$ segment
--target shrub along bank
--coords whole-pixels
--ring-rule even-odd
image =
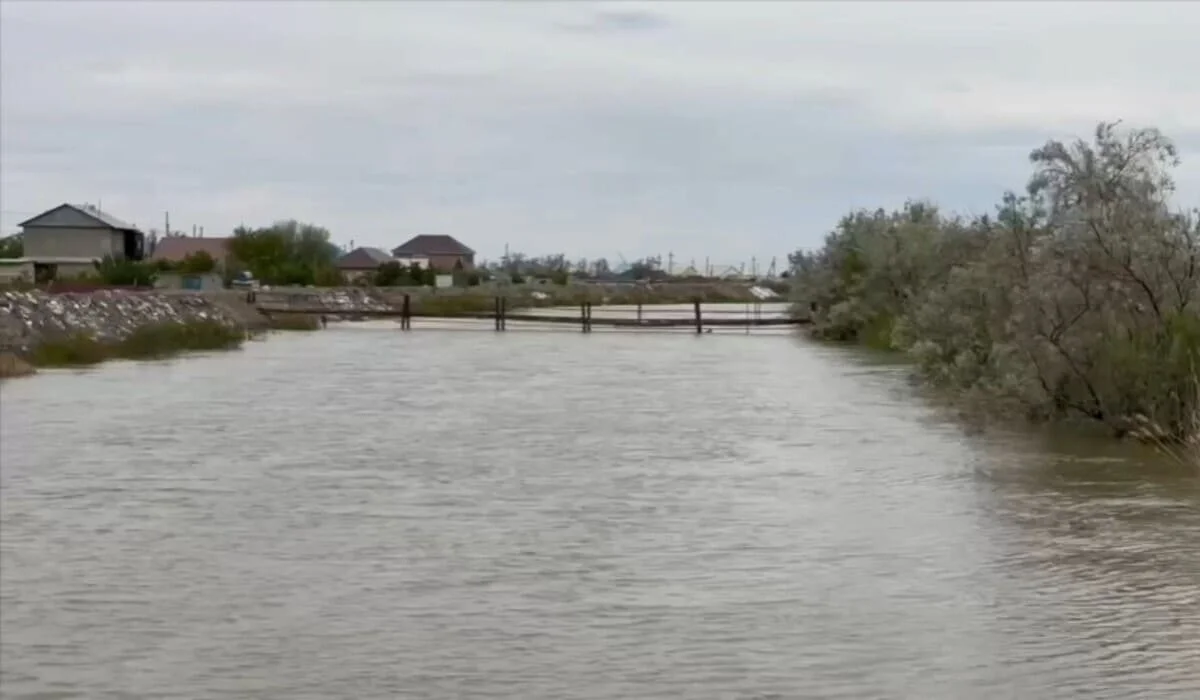
[[[1083,419],[1104,424],[1116,435],[1158,436],[1152,439],[1181,443],[1200,440],[1200,395],[1195,378],[1200,369],[1200,219],[1195,212],[1174,211],[1169,203],[1174,190],[1170,172],[1179,162],[1172,143],[1155,129],[1121,131],[1111,124],[1100,124],[1091,142],[1049,142],[1031,153],[1034,171],[1024,194],[1007,193],[994,214],[971,219],[943,214],[933,204],[912,202],[898,211],[856,212],[842,219],[820,250],[792,255],[797,312],[813,314],[812,332],[820,338],[861,343],[908,353],[925,381],[986,412],[1024,415],[1035,421]]]
[[[113,359],[157,359],[191,351],[206,351],[239,348],[245,337],[245,330],[212,320],[192,320],[183,322],[169,321],[139,327],[127,336],[116,341],[105,342],[83,332],[47,340],[34,347],[28,359],[34,366],[49,367],[86,366]]]

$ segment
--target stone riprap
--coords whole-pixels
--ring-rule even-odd
[[[168,322],[216,321],[229,327],[242,327],[246,324],[228,308],[200,295],[166,295],[158,293],[102,290],[88,293],[56,294],[34,291],[28,292],[10,291],[0,292],[0,351],[25,356],[44,341],[83,333],[102,342],[119,342],[141,327]]]
[[[353,316],[357,313],[376,311],[384,311],[397,308],[373,290],[361,288],[330,288],[314,289],[263,290],[256,292],[256,303],[259,308],[268,312],[274,309],[284,310],[289,308],[318,309],[335,316]]]

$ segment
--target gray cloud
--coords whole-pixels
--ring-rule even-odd
[[[1190,69],[1200,10],[1193,4],[1039,3],[1036,23],[1006,4],[622,3],[133,3],[0,4],[0,225],[6,232],[25,217],[63,201],[103,201],[115,214],[151,226],[169,209],[174,222],[203,224],[209,232],[291,216],[327,224],[341,240],[389,247],[414,232],[454,234],[492,257],[504,247],[592,256],[675,252],[677,259],[763,260],[815,242],[851,207],[900,204],[907,197],[931,197],[951,209],[987,211],[1005,188],[1020,188],[1027,173],[1026,153],[1047,139],[1088,134],[1098,119],[1162,126],[1186,151],[1179,192],[1186,201],[1200,202],[1200,75]]]
[[[664,15],[652,12],[637,10],[599,10],[591,13],[591,16],[582,21],[573,21],[561,22],[557,26],[565,31],[601,34],[612,34],[649,31],[665,29],[671,25],[670,20]]]

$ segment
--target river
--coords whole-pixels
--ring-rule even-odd
[[[322,333],[277,335],[237,352],[42,374],[3,385],[0,413],[0,695],[14,700],[86,698],[156,699],[509,698],[522,700],[884,698],[1200,698],[1200,483],[1194,473],[1133,447],[1042,435],[970,432],[917,395],[900,369],[852,351],[815,345],[789,334],[723,334],[440,331],[420,327],[406,334],[387,322],[333,325]]]

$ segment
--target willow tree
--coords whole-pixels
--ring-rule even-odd
[[[1102,123],[1090,141],[1050,141],[1030,154],[1033,171],[1024,194],[1007,193],[994,215],[967,222],[910,205],[897,212],[858,213],[845,218],[820,251],[793,256],[796,287],[804,302],[817,302],[817,334],[887,345],[913,353],[925,378],[1008,412],[1017,406],[1035,418],[1083,417],[1102,422],[1119,434],[1147,424],[1174,440],[1195,433],[1200,400],[1193,388],[1200,361],[1200,215],[1171,209],[1178,155],[1172,143],[1156,129],[1121,130],[1116,123]]]

